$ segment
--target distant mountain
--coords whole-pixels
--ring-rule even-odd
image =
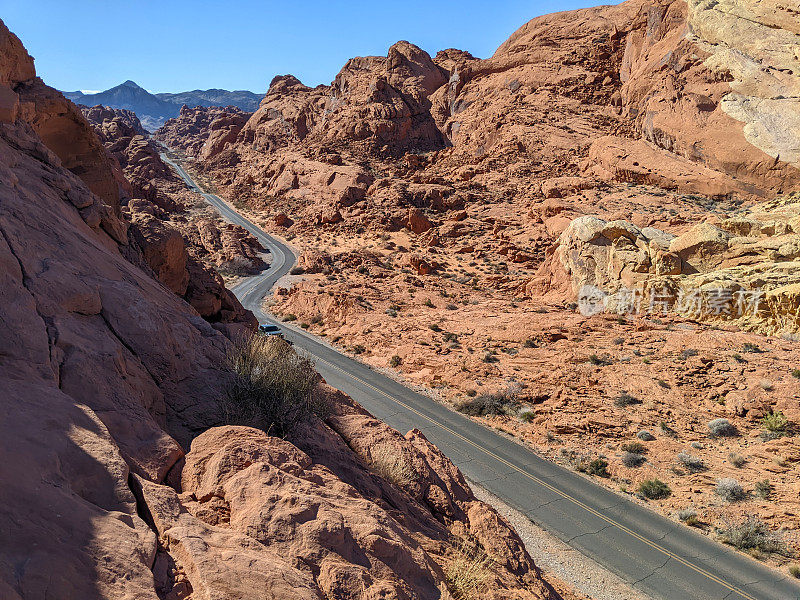
[[[174,103],[180,106],[184,104],[192,108],[199,106],[222,106],[235,106],[246,112],[254,112],[258,107],[263,95],[244,90],[231,91],[220,89],[211,89],[207,90],[196,90],[178,93],[162,93],[154,94],[160,99]]]
[[[255,111],[261,99],[260,95],[247,91],[230,91],[218,89],[200,90],[178,93],[165,93],[153,94],[129,80],[104,92],[85,94],[79,91],[62,93],[74,103],[89,106],[100,105],[134,111],[147,131],[155,131],[168,119],[177,117],[183,104],[193,107],[200,106],[236,106],[247,112]]]

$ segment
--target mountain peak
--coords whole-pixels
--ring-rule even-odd
[[[121,84],[120,83],[120,87],[128,87],[138,89],[144,89],[132,80],[127,80]]]

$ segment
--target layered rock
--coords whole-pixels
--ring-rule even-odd
[[[697,224],[679,237],[652,227],[640,228],[626,221],[607,221],[589,216],[575,219],[559,238],[554,258],[570,277],[572,294],[587,303],[595,293],[594,305],[586,310],[608,310],[621,313],[638,312],[647,301],[657,299],[656,312],[676,311],[686,316],[708,321],[735,321],[745,328],[769,334],[800,332],[798,293],[800,282],[800,197],[793,195],[759,205],[744,214],[718,221]]]

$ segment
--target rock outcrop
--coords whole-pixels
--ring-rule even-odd
[[[290,75],[275,77],[261,105],[237,134],[194,164],[231,201],[300,249],[302,272],[276,294],[270,309],[339,344],[376,368],[392,368],[457,405],[518,383],[523,389],[508,413],[485,417],[560,461],[573,452],[607,456],[615,475],[632,483],[658,476],[674,490],[664,512],[696,506],[706,524],[756,513],[777,530],[798,507],[796,470],[781,458],[797,454],[795,437],[765,440],[759,419],[774,409],[797,421],[796,382],[797,289],[791,192],[800,190],[797,140],[798,12],[787,0],[629,0],[625,3],[538,17],[523,25],[485,61],[453,48],[428,57],[402,41],[383,57],[352,59],[329,86],[308,87]],[[732,452],[748,456],[748,478],[773,481],[776,499],[718,506],[710,473],[741,478],[726,457]],[[628,442],[644,428],[655,437],[643,466],[629,468],[607,445]],[[707,445],[708,474],[687,474],[675,468],[675,457],[689,441]],[[719,417],[731,418],[745,435],[739,440],[705,439],[705,423]],[[583,314],[577,309],[588,301],[619,314]],[[643,402],[620,410],[612,400],[625,392]]]
[[[678,237],[652,227],[640,228],[626,221],[606,221],[588,215],[574,220],[561,236],[554,254],[555,269],[563,268],[570,277],[572,294],[586,303],[586,310],[606,310],[623,314],[645,312],[676,312],[689,317],[712,322],[736,322],[743,328],[769,334],[796,334],[800,329],[798,297],[800,281],[800,199],[796,194],[755,206],[746,213],[719,221],[699,223]]]
[[[62,97],[59,102],[29,105],[0,122],[0,318],[0,392],[5,408],[0,424],[0,530],[0,596],[13,600],[49,597],[154,600],[161,598],[382,598],[435,599],[447,593],[449,565],[466,551],[495,560],[485,567],[486,598],[558,599],[536,568],[513,529],[488,506],[475,499],[458,470],[416,431],[403,436],[371,417],[348,398],[319,382],[314,393],[329,406],[327,422],[312,418],[287,441],[250,428],[224,426],[221,404],[233,376],[225,362],[231,343],[178,295],[193,296],[192,262],[178,236],[154,216],[159,207],[143,199],[131,199],[121,218],[113,197],[100,199],[93,190],[113,161],[80,114]],[[17,39],[0,22],[0,77],[12,94],[21,94],[33,75],[30,59]],[[367,436],[407,462],[417,475],[392,482],[378,474],[378,457],[364,450]],[[50,115],[30,112],[55,106],[66,106],[69,123],[61,138]],[[55,92],[34,81],[44,97],[59,99]],[[119,232],[104,224],[103,218],[119,223]]]
[[[234,140],[250,115],[234,107],[221,108],[217,107],[200,107],[190,108],[184,105],[181,109],[178,117],[167,121],[162,127],[157,130],[155,137],[174,150],[180,150],[188,156],[202,159],[225,150],[227,144]]]
[[[124,199],[124,215],[131,225],[130,231],[132,246],[159,280],[175,293],[188,301],[204,318],[230,334],[242,327],[254,329],[258,323],[251,312],[244,309],[236,298],[226,287],[214,267],[223,267],[238,274],[250,273],[264,265],[258,253],[263,250],[258,242],[241,229],[231,225],[222,226],[227,235],[222,236],[218,230],[215,237],[206,219],[196,226],[189,207],[199,202],[170,167],[161,160],[158,147],[150,140],[135,115],[129,111],[96,106],[82,110],[110,155],[111,168],[125,176],[129,197]],[[211,231],[210,235],[198,237],[197,231]]]

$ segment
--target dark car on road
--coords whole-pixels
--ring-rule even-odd
[[[284,337],[280,329],[277,325],[263,324],[259,326],[259,333],[263,335],[272,336],[276,336],[282,338]]]

